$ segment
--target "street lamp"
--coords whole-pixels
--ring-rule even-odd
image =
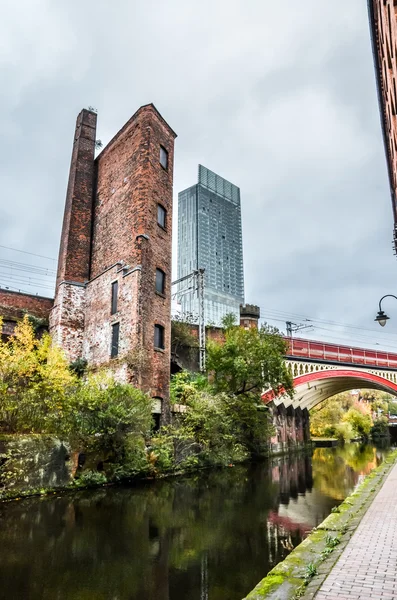
[[[397,296],[391,294],[387,294],[380,299],[379,304],[379,310],[377,315],[375,319],[374,320],[380,324],[383,328],[386,324],[387,320],[391,319],[390,318],[381,308],[381,302],[382,302],[384,298],[391,297],[395,298],[397,301]]]

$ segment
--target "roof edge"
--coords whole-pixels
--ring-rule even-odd
[[[120,136],[138,116],[142,111],[148,108],[153,109],[157,117],[170,132],[175,139],[177,135],[173,129],[169,125],[158,110],[153,103],[149,103],[139,107],[136,111],[121,128],[106,145],[98,155],[95,159],[96,162],[117,140]]]
[[[54,298],[52,297],[47,297],[35,294],[31,294],[26,292],[21,292],[14,290],[10,290],[3,287],[0,287],[0,293],[3,292],[13,295],[28,297],[36,299],[48,300],[54,302]]]

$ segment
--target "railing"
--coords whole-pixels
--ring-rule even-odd
[[[297,338],[285,338],[289,346],[287,356],[295,358],[302,358],[323,361],[340,362],[344,363],[379,367],[397,369],[397,353],[392,353],[345,346]]]

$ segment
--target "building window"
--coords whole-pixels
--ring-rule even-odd
[[[160,226],[165,229],[166,225],[166,211],[164,207],[162,205],[158,204],[157,217],[157,221]]]
[[[168,153],[166,149],[162,146],[160,146],[160,162],[161,166],[165,169],[168,169]]]
[[[158,431],[160,428],[160,422],[161,418],[162,406],[163,399],[160,397],[153,397],[152,400],[152,417],[153,421],[152,426],[152,431]]]
[[[154,327],[154,344],[155,348],[164,349],[164,327],[156,324]]]
[[[156,292],[163,294],[165,293],[165,273],[160,269],[156,269]]]
[[[118,294],[118,281],[116,281],[111,283],[111,313],[112,315],[116,313],[117,312]]]
[[[113,358],[117,356],[119,352],[119,328],[120,324],[115,322],[112,326],[112,330],[111,349],[111,358]]]

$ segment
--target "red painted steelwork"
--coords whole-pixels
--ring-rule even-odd
[[[339,370],[317,371],[294,378],[294,387],[296,388],[300,385],[326,379],[339,378],[354,378],[364,382],[365,381],[388,387],[397,393],[397,384],[394,383],[384,378],[369,372],[344,369],[337,369]]]
[[[297,338],[285,338],[289,346],[287,353],[287,357],[300,359],[316,360],[328,362],[337,362],[374,367],[397,369],[397,353],[392,353],[383,351],[371,350],[316,341]]]
[[[295,389],[303,385],[317,382],[321,380],[338,379],[353,379],[358,380],[363,383],[363,388],[365,388],[365,382],[367,382],[386,388],[397,395],[397,384],[377,375],[363,371],[343,369],[338,369],[336,370],[332,370],[316,371],[294,378],[293,383]],[[272,401],[277,396],[273,390],[270,390],[261,395],[262,401],[266,404]],[[278,395],[282,395],[285,390],[280,390]],[[372,385],[368,388],[371,389]]]

